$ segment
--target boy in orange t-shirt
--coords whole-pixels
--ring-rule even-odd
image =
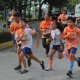
[[[19,47],[20,43],[16,43],[15,37],[16,31],[20,29],[19,22],[21,18],[21,14],[17,13],[16,13],[12,16],[14,17],[13,22],[10,26],[10,32],[12,36],[13,44],[14,49],[15,47],[15,51],[16,49],[18,53],[19,65],[13,69],[17,70],[21,69],[21,65],[19,64],[21,64],[20,57],[21,50],[21,46],[20,45]]]
[[[10,26],[10,32],[12,36],[13,44],[14,48],[16,48],[16,44],[15,35],[16,31],[20,29],[19,24],[19,20],[21,19],[21,15],[18,13],[16,13],[12,16],[14,17],[14,21],[13,22]]]
[[[65,39],[66,44],[66,48],[68,52],[70,61],[70,69],[68,73],[67,72],[67,76],[72,77],[72,73],[74,66],[74,61],[77,61],[78,63],[79,68],[80,66],[80,58],[79,57],[75,57],[75,56],[77,49],[79,41],[79,38],[80,30],[74,25],[73,20],[72,18],[68,18],[68,20],[67,25],[69,25],[65,28],[63,33],[62,34],[62,38]]]

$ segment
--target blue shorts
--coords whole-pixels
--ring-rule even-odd
[[[14,35],[11,35],[12,37],[13,44],[16,44],[16,41]]]
[[[76,54],[77,50],[78,49],[73,47],[69,49],[68,50],[68,54],[72,53],[75,54]]]
[[[31,48],[26,47],[22,49],[24,55],[25,53],[25,55],[28,54],[28,55],[32,54],[32,52]]]
[[[59,52],[63,52],[63,49],[60,48],[60,45],[53,45],[52,48],[53,49]]]

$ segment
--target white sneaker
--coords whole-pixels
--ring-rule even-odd
[[[48,71],[52,71],[54,69],[52,68],[47,68],[44,70]]]

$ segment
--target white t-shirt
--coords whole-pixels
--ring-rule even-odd
[[[21,45],[23,49],[25,47],[32,48],[32,34],[36,33],[35,32],[35,31],[29,28],[25,28],[24,30],[24,34],[23,38],[26,39],[24,38],[28,39],[24,41],[21,41]],[[16,33],[16,38],[19,38],[20,37],[19,33],[18,36]]]
[[[23,41],[21,41],[22,47],[23,49],[25,47],[32,48],[32,34],[36,32],[35,31],[29,28],[25,28],[24,33],[25,37],[26,36],[28,40],[26,43]]]
[[[58,37],[56,37],[60,34],[60,30],[56,28],[55,30],[51,30],[51,36],[53,40],[52,39],[52,44],[55,45],[60,45],[61,39]]]

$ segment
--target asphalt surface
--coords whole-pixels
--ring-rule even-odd
[[[0,50],[0,80],[80,80],[80,69],[77,65],[77,62],[75,62],[75,64],[73,74],[73,78],[68,78],[66,75],[66,74],[69,69],[69,61],[67,57],[62,58],[64,59],[59,60],[57,54],[58,56],[57,52],[54,57],[53,70],[48,72],[44,71],[46,70],[43,71],[40,65],[36,62],[32,60],[32,64],[31,67],[28,67],[29,72],[24,74],[20,74],[19,71],[15,71],[14,68],[15,67],[18,65],[18,58],[17,53],[13,52],[10,51],[14,48],[11,47],[6,49]],[[39,42],[40,45],[38,49],[36,49],[34,43],[33,44],[33,51],[34,55],[36,55],[39,59],[44,60],[46,69],[48,65],[48,61],[49,57],[46,57],[45,54],[45,49],[42,47],[41,40]],[[33,27],[38,30],[39,22],[35,22],[33,23],[29,23],[31,27],[35,26]],[[80,47],[78,47],[77,55],[75,56],[80,56]]]
[[[24,74],[20,74],[19,71],[15,71],[14,68],[15,67],[18,65],[18,58],[17,53],[13,52],[11,52],[12,48],[11,46],[11,48],[7,48],[7,49],[0,50],[0,80],[80,80],[80,68],[78,67],[76,61],[75,63],[75,67],[73,73],[74,78],[71,78],[71,79],[66,76],[66,74],[69,69],[69,61],[67,57],[65,57],[61,60],[58,59],[57,54],[57,53],[55,54],[54,59],[53,70],[48,72],[44,71],[46,70],[43,71],[40,65],[36,62],[32,60],[32,64],[31,67],[28,67],[29,72]],[[33,51],[34,55],[36,55],[39,59],[44,60],[46,69],[48,65],[48,61],[49,57],[46,57],[45,54],[45,48],[44,50],[41,44],[41,40],[40,42],[40,45],[38,49],[37,50],[34,46],[36,45],[33,44]],[[80,55],[79,51],[80,47],[78,49],[77,56],[80,56]]]

